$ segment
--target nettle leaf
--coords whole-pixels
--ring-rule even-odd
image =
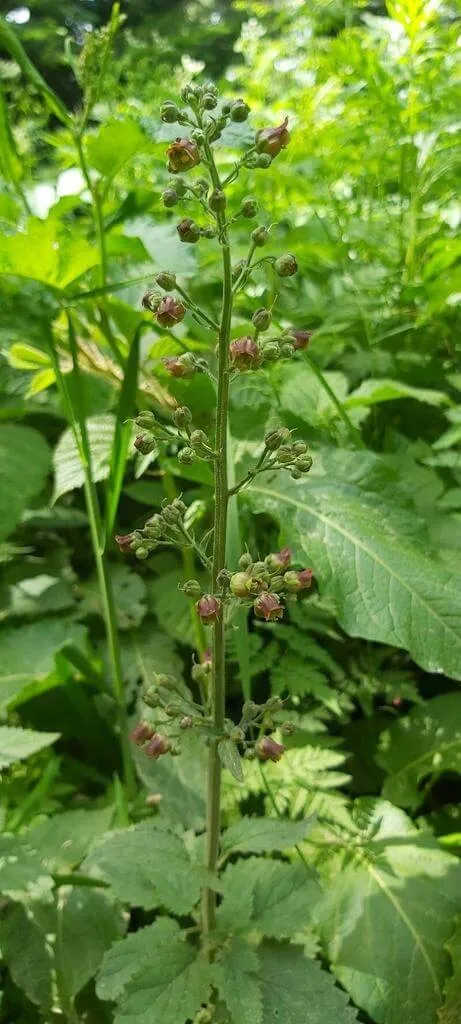
[[[461,921],[458,921],[457,927],[450,939],[445,945],[451,958],[453,971],[446,984],[444,992],[445,998],[443,1005],[438,1014],[438,1024],[458,1024],[461,1017]]]
[[[114,813],[113,805],[101,809],[89,810],[80,809],[65,811],[51,817],[30,829],[23,836],[24,842],[39,855],[42,865],[48,871],[69,870],[80,863],[96,839],[109,829]]]
[[[44,680],[55,668],[55,654],[66,644],[71,642],[83,648],[87,633],[85,626],[60,618],[48,618],[41,621],[23,625],[19,628],[5,628],[0,630],[0,705],[6,706],[14,701],[17,703],[28,694],[27,686],[37,680]]]
[[[260,853],[274,851],[284,851],[302,842],[310,830],[315,819],[311,818],[304,821],[294,822],[289,820],[277,819],[243,817],[224,832],[222,837],[221,848],[223,853],[245,852]]]
[[[381,734],[377,762],[388,774],[383,786],[383,796],[402,807],[415,808],[424,800],[424,792],[421,785],[422,781],[445,771],[461,772],[461,694],[453,693],[440,696],[412,709],[407,716],[398,720],[392,727]]]
[[[18,903],[9,903],[3,910],[0,922],[0,945],[3,959],[15,984],[24,991],[29,1000],[46,1011],[50,1009],[52,1001],[52,964],[51,949],[47,943],[45,934],[33,918],[31,912]]]
[[[67,1003],[71,1002],[77,994],[95,974],[99,967],[104,954],[114,941],[124,933],[124,923],[120,908],[104,893],[94,889],[79,887],[72,888],[66,886],[60,893],[57,911],[58,919],[56,945],[56,966],[58,977],[58,986],[63,994]]]
[[[152,821],[146,820],[128,829],[112,832],[90,853],[83,863],[82,870],[109,883],[114,896],[128,903],[149,909],[163,905],[174,913],[187,914],[199,900],[201,887],[208,875],[202,866],[192,861],[181,838]]]
[[[320,889],[313,873],[302,863],[293,864],[262,858],[253,857],[231,864],[226,870],[222,879],[223,902],[218,911],[218,920],[221,927],[226,926],[234,930],[250,928],[269,936],[294,937],[310,921],[313,904],[319,899]],[[237,893],[237,907],[234,901]]]
[[[330,974],[320,968],[318,963],[305,957],[301,949],[292,945],[286,946],[274,943],[265,943],[260,947],[259,954],[261,966],[261,982],[263,998],[263,1019],[266,1024],[293,1024],[301,1021],[305,1024],[352,1024],[357,1018],[356,1010],[347,1005],[347,997],[335,984]]]
[[[169,918],[161,917],[152,924],[128,935],[120,941],[115,942],[105,954],[98,975],[96,987],[98,997],[104,1000],[116,1001],[132,978],[143,971],[144,965],[148,965],[157,955],[159,948],[167,946],[178,937],[178,924]]]
[[[50,733],[33,731],[16,727],[0,726],[0,768],[4,768],[16,762],[27,758],[55,742],[59,737],[60,733]]]
[[[38,431],[30,427],[13,424],[1,424],[0,429],[0,475],[2,482],[0,493],[0,540],[6,538],[17,526],[29,501],[43,487],[50,465],[50,451],[46,442]]]
[[[343,451],[340,462],[333,456],[326,476],[314,476],[307,481],[274,478],[252,485],[247,494],[254,511],[271,513],[281,524],[281,540],[289,542],[296,556],[313,567],[321,594],[334,599],[339,622],[349,634],[407,649],[416,662],[429,671],[442,672],[461,680],[461,591],[459,576],[428,557],[418,540],[414,513],[389,496],[390,479],[379,477],[379,457]],[[368,469],[373,479],[367,480]]]
[[[65,494],[74,489],[82,487],[84,483],[84,473],[79,453],[72,430],[68,427],[61,436],[53,452],[53,464],[55,476],[54,490],[52,499],[54,503]],[[91,417],[86,421],[86,425],[92,461],[93,478],[96,482],[108,478],[110,469],[110,458],[115,430],[115,418],[110,414]]]
[[[449,961],[445,946],[453,931],[455,917],[461,911],[461,866],[456,858],[443,851],[428,835],[418,831],[406,815],[385,801],[376,801],[373,808],[374,828],[368,823],[368,837],[361,846],[345,844],[343,849],[323,850],[318,866],[324,880],[325,896],[315,909],[321,936],[335,974],[357,1004],[379,1024],[398,1024],[404,1019],[406,1024],[434,1024],[437,1010],[443,1002],[443,984],[449,972]]]
[[[231,1014],[235,1024],[262,1024],[263,1014],[261,987],[258,976],[259,970],[259,959],[257,951],[237,936],[233,936],[221,952],[212,969],[213,982],[221,999],[223,999]]]

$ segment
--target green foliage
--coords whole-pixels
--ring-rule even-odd
[[[3,539],[10,535],[20,521],[21,517],[29,502],[43,486],[49,467],[49,449],[43,437],[34,429],[14,424],[2,424],[0,428],[0,469],[2,480],[2,491],[0,499],[0,538]]]
[[[14,727],[0,726],[0,768],[4,768],[16,762],[24,759],[52,744],[59,738],[59,733],[41,733]]]
[[[461,694],[448,694],[436,698],[412,710],[407,717],[397,722],[392,728],[381,735],[378,762],[385,770],[387,775],[383,791],[384,796],[400,806],[415,809],[425,796],[421,785],[424,781],[427,785],[435,777],[446,771],[461,772]]]

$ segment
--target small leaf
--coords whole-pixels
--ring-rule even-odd
[[[50,733],[33,731],[16,727],[0,726],[0,768],[4,768],[16,762],[27,758],[55,742],[59,737],[60,733]]]
[[[48,618],[37,622],[22,625],[19,632],[16,628],[0,628],[0,705],[6,706],[14,701],[19,702],[22,691],[26,692],[26,687],[35,680],[42,680],[52,672],[55,666],[54,656],[68,641],[83,647],[86,636],[86,627],[58,618]]]
[[[241,759],[236,743],[232,740],[228,739],[224,739],[219,742],[218,749],[220,759],[223,764],[238,782],[243,782],[244,778]]]
[[[223,833],[221,845],[222,852],[227,853],[232,852],[259,853],[274,851],[282,851],[301,843],[312,827],[315,817],[298,822],[280,819],[243,817]]]

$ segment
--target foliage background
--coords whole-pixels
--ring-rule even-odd
[[[321,881],[321,900],[290,874],[291,914],[276,905],[263,914],[265,894],[251,892],[252,862],[240,857],[224,872],[229,892],[245,893],[236,927],[296,942],[304,957],[291,968],[312,990],[315,955],[345,988],[363,1021],[395,1024],[406,1006],[406,1024],[457,1021],[461,1002],[459,969],[461,696],[460,552],[461,548],[461,376],[458,359],[461,284],[459,226],[459,10],[455,4],[420,1],[200,3],[129,3],[82,141],[85,164],[98,191],[103,228],[104,276],[91,196],[68,123],[61,122],[6,49],[1,52],[1,150],[0,491],[2,580],[0,596],[2,843],[23,861],[22,876],[2,881],[6,907],[0,927],[4,991],[0,1020],[43,1021],[57,1002],[68,1019],[113,1020],[105,972],[94,988],[103,953],[129,923],[130,936],[158,926],[157,904],[180,917],[192,911],[186,900],[174,903],[153,872],[141,894],[115,876],[114,860],[124,857],[132,875],[133,851],[88,852],[125,814],[106,641],[77,453],[58,392],[49,352],[50,329],[75,401],[65,309],[75,313],[93,462],[103,498],[120,395],[121,370],[142,324],[137,406],[167,415],[175,400],[195,406],[205,430],[210,424],[215,396],[205,380],[170,386],[159,360],[187,346],[200,353],[208,348],[208,336],[188,321],[166,336],[140,310],[140,297],[155,271],[167,267],[181,274],[195,300],[217,309],[220,271],[214,246],[184,247],[175,238],[175,215],[164,211],[165,145],[177,128],[159,123],[158,109],[190,76],[215,78],[231,97],[246,96],[257,128],[289,116],[293,141],[271,171],[238,180],[234,201],[255,190],[279,251],[296,251],[302,273],[278,290],[279,326],[314,330],[308,354],[262,375],[242,378],[234,387],[231,426],[235,466],[244,466],[265,430],[282,421],[310,442],[315,469],[303,487],[274,481],[243,492],[229,545],[234,564],[245,540],[256,554],[287,542],[315,571],[318,589],[280,625],[231,632],[230,711],[238,716],[243,694],[263,701],[271,692],[290,697],[288,716],[299,726],[284,760],[265,772],[271,795],[251,764],[242,786],[225,777],[225,825],[234,828],[249,815],[320,816],[303,854]],[[191,657],[206,643],[176,584],[197,570],[169,552],[140,564],[123,561],[109,537],[108,560],[115,596],[128,715],[139,714],[139,690],[155,670],[178,673],[190,684]],[[41,73],[69,111],[78,112],[91,83],[80,56],[111,12],[109,3],[31,3],[25,8],[0,7]],[[129,810],[137,828],[187,829],[187,857],[194,857],[204,811],[201,751],[186,746],[181,758],[166,765],[139,761],[139,791]],[[211,480],[207,467],[179,467],[171,450],[145,464],[130,449],[117,518],[120,533],[144,521],[150,510],[182,491],[197,529],[207,526]],[[275,299],[273,279],[259,276],[238,304],[234,336],[244,333],[253,308]],[[81,874],[102,873],[113,890],[67,887],[62,879],[85,859]],[[243,124],[222,139],[229,169],[247,128]],[[235,1007],[230,1001],[226,1012],[254,1024],[261,1010]],[[70,973],[80,941],[89,945],[87,961]],[[44,894],[58,892],[59,930]],[[300,1020],[302,1003],[284,1007],[286,1020]],[[245,254],[245,236],[236,226],[236,259]],[[256,848],[248,839],[244,853],[266,853],[278,847]],[[268,873],[283,862],[265,857]],[[145,798],[161,793],[158,810]],[[265,995],[265,1021],[274,1000]],[[46,935],[61,936],[50,950]]]

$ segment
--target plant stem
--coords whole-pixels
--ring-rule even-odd
[[[216,416],[216,452],[214,474],[215,511],[212,562],[212,591],[216,591],[218,574],[225,566],[228,499],[227,454],[227,433],[229,382],[228,358],[233,298],[232,287],[231,255],[225,213],[220,211],[217,216],[222,254],[223,284],[222,305],[218,342],[217,407]],[[210,742],[208,768],[206,847],[206,864],[210,871],[215,872],[218,858],[220,831],[220,797],[221,767],[217,740]],[[212,661],[212,693],[211,710],[217,734],[223,732],[225,713],[225,634],[223,611],[213,626]],[[211,889],[204,888],[202,900],[202,928],[205,937],[215,928],[216,893]],[[207,144],[206,153],[214,189],[221,189],[221,184],[211,149]]]

